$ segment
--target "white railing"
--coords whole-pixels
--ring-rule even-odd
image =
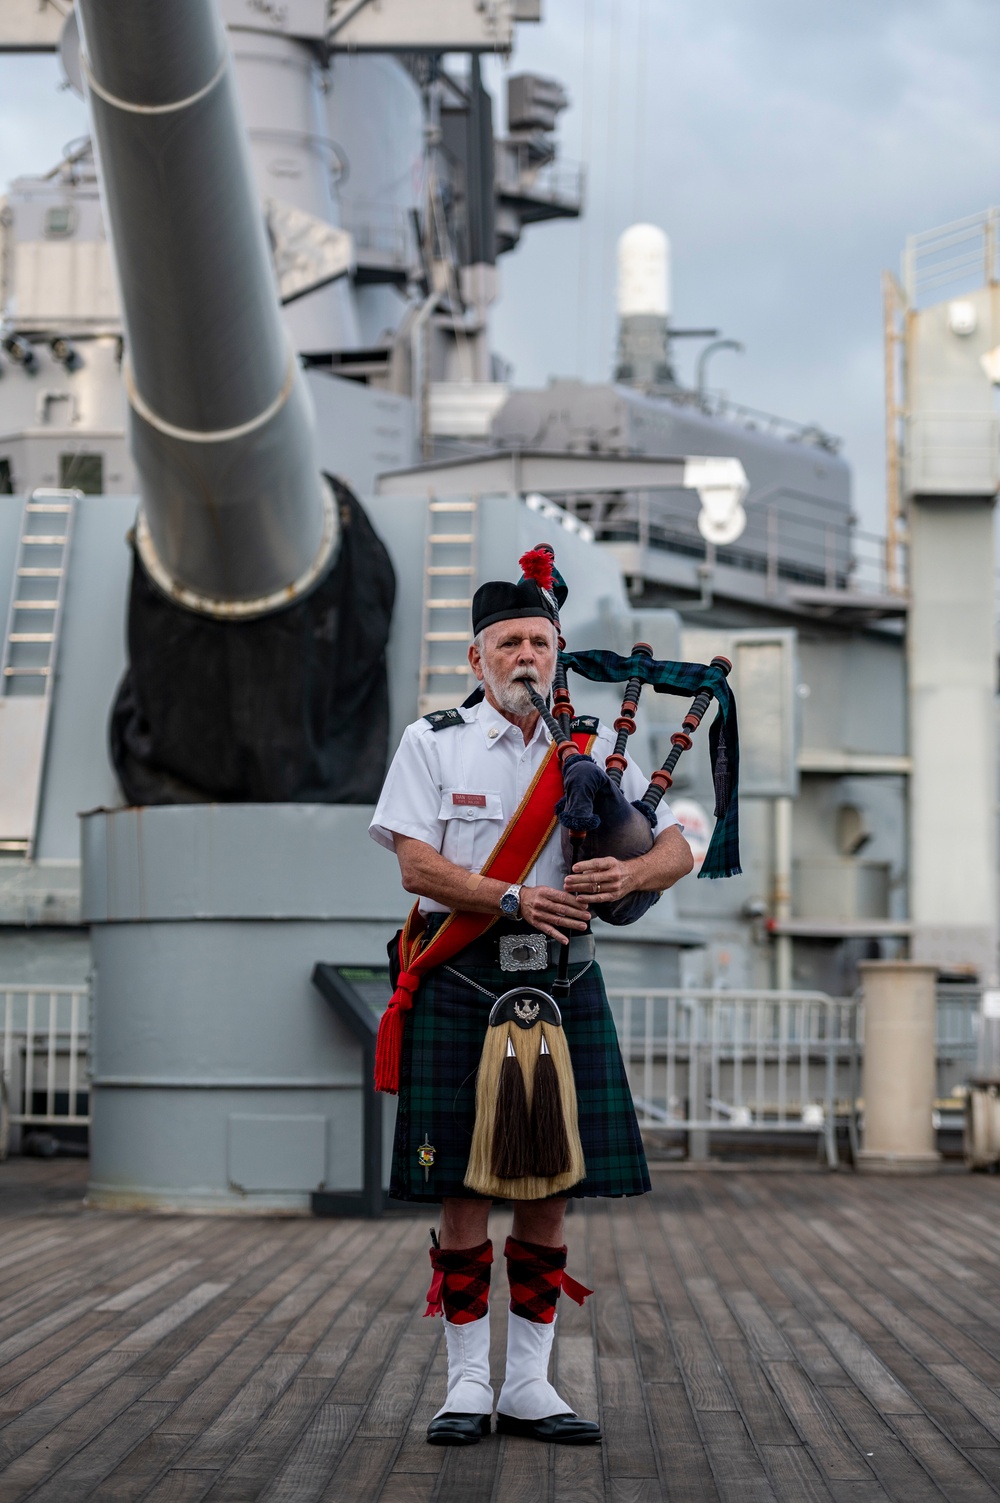
[[[975,290],[997,279],[998,231],[1000,227],[1000,210],[992,207],[978,213],[908,237],[903,257],[902,278],[907,298],[911,307],[921,307]]]
[[[831,998],[822,993],[763,990],[717,991],[687,989],[657,989],[644,991],[613,991],[608,993],[641,1127],[687,1133],[689,1157],[706,1157],[711,1131],[820,1134],[830,1166],[838,1164],[837,1125],[840,1118],[853,1135],[859,1064],[858,1002]]]
[[[830,1165],[837,1164],[837,1122],[845,1123],[854,1141],[863,1037],[863,1009],[858,999],[835,999],[817,991],[658,989],[608,991],[640,1126],[687,1134],[690,1157],[707,1157],[711,1132],[819,1134]],[[89,1126],[89,998],[86,986],[30,986],[0,983],[0,1158],[4,1157],[9,1127]],[[981,989],[974,986],[939,986],[937,1018],[938,1096],[943,1097],[975,1070]]]
[[[0,983],[0,1157],[4,1156],[9,1126],[89,1125],[88,1100],[89,1000],[86,986],[26,986]]]
[[[352,234],[357,259],[363,264],[366,259],[365,252],[374,252],[388,263],[402,269],[409,267],[416,255],[413,237],[413,228],[409,211],[394,206],[358,200],[343,200],[341,206],[343,228]]]
[[[977,1063],[982,1041],[980,1016],[982,989],[973,984],[939,983],[937,990],[936,1029],[936,1094],[940,1101],[954,1096],[957,1087],[962,1087],[969,1077],[977,1073]]]

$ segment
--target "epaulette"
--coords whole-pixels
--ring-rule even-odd
[[[435,732],[439,731],[449,726],[462,725],[466,723],[459,710],[455,708],[432,711],[423,717]]]
[[[578,716],[573,719],[571,723],[571,732],[593,735],[598,733],[599,727],[599,718],[594,716]]]

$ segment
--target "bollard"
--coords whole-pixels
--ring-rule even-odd
[[[917,1174],[934,1172],[941,1157],[936,1150],[932,1115],[935,1092],[936,1046],[936,965],[907,961],[866,961],[859,964],[865,1008],[863,1080],[864,1116],[864,1146],[859,1155],[858,1170],[873,1173]]]

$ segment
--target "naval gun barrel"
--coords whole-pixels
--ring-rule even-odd
[[[172,599],[194,611],[228,619],[257,616],[292,602],[325,573],[337,548],[337,507],[317,464],[309,395],[282,323],[267,240],[248,156],[226,35],[214,0],[78,0],[84,67],[127,334],[124,374],[130,408],[131,440],[143,491],[135,543],[146,572]]]

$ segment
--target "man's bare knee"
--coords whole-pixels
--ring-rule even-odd
[[[516,1203],[514,1213],[513,1234],[517,1239],[543,1246],[561,1247],[564,1242],[563,1228],[567,1202],[565,1198]]]
[[[439,1234],[441,1247],[459,1249],[478,1246],[488,1238],[488,1218],[492,1202],[487,1200],[479,1200],[452,1197],[443,1199]]]

